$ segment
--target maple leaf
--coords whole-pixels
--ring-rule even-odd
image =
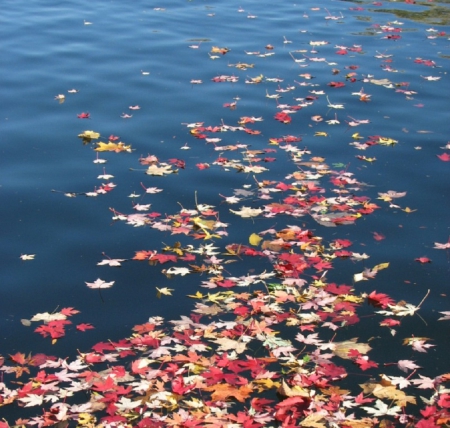
[[[362,406],[360,407],[365,410],[372,415],[376,417],[377,416],[382,416],[387,415],[396,416],[401,411],[401,407],[397,406],[394,406],[390,407],[386,404],[380,400],[378,399],[375,404],[374,408],[370,407]]]
[[[98,152],[107,151],[113,151],[117,153],[125,151],[131,153],[132,149],[131,150],[131,145],[126,145],[122,142],[117,143],[109,142],[108,143],[98,142],[97,145],[98,145],[94,150]]]
[[[425,340],[413,340],[411,344],[412,348],[417,351],[420,352],[426,353],[427,352],[427,348],[433,347],[436,345],[429,344],[425,344]]]
[[[146,170],[146,174],[151,175],[158,176],[162,176],[170,174],[177,172],[177,170],[172,168],[172,166],[167,164],[161,163],[159,166],[154,164],[155,165],[148,166],[150,167]]]
[[[21,402],[26,403],[24,407],[30,407],[40,405],[42,405],[44,397],[43,395],[33,394],[29,394],[24,397],[18,398]]]
[[[231,210],[229,211],[240,216],[244,218],[248,218],[255,217],[262,213],[263,211],[262,209],[258,208],[252,208],[243,206],[240,210]]]
[[[450,161],[450,154],[446,153],[442,153],[444,154],[437,155],[438,158],[443,161],[448,162]]]
[[[213,401],[225,401],[229,398],[232,397],[243,403],[250,395],[253,390],[250,385],[244,385],[239,388],[233,386],[228,384],[217,384],[203,389],[206,391],[213,391],[212,395],[211,397]]]
[[[439,313],[444,315],[444,317],[441,317],[437,319],[440,320],[450,320],[450,311],[441,311],[443,312],[439,312]]]
[[[443,243],[445,244],[435,242],[434,245],[435,245],[434,248],[437,249],[450,249],[450,239],[447,243]]]
[[[88,142],[92,140],[93,139],[97,139],[100,137],[100,133],[90,130],[87,130],[77,136],[80,138],[82,138],[82,139],[87,141]]]
[[[353,358],[349,355],[350,351],[355,350],[364,355],[372,349],[370,346],[364,343],[357,343],[357,337],[349,340],[340,342],[334,342],[332,348],[333,353],[341,358],[348,359]]]
[[[82,119],[86,119],[90,118],[90,113],[86,112],[87,113],[83,112],[79,114],[77,114],[78,119],[79,118]]]
[[[51,314],[47,312],[44,313],[39,313],[33,316],[30,321],[36,322],[37,321],[42,321],[46,323],[51,321],[60,320],[64,320],[68,317],[60,312],[53,313]]]
[[[22,365],[27,364],[27,359],[23,353],[17,352],[16,354],[12,355],[11,354],[9,355],[11,360],[16,363]]]
[[[221,346],[217,349],[220,351],[227,351],[232,350],[236,351],[237,355],[245,351],[247,345],[241,340],[234,340],[223,337],[221,338],[216,339],[213,341]]]
[[[415,385],[417,385],[417,388],[422,389],[435,389],[435,380],[425,376],[423,376],[419,374],[420,379],[412,379],[411,382]]]
[[[91,288],[108,288],[112,287],[115,282],[116,281],[106,282],[99,278],[97,280],[92,283],[85,282],[88,287]]]
[[[182,267],[172,267],[168,269],[163,271],[166,275],[179,275],[184,276],[190,273],[191,272],[188,268]]]
[[[430,259],[426,257],[418,257],[420,258],[415,258],[414,260],[424,264],[425,263],[431,263],[431,259]]]
[[[375,290],[369,294],[368,299],[371,304],[376,307],[386,308],[389,304],[393,304],[394,302],[389,296],[383,293],[378,293],[377,294]]]
[[[117,266],[121,266],[121,262],[125,261],[127,259],[105,259],[100,262],[96,264],[98,265],[102,265]]]
[[[30,255],[26,254],[23,254],[19,257],[23,260],[34,260],[35,256],[35,254]]]
[[[407,372],[409,370],[414,370],[420,368],[422,368],[421,367],[415,364],[414,361],[408,360],[399,360],[397,363],[399,369],[403,371],[403,372]]]
[[[172,295],[172,291],[175,291],[172,289],[170,289],[166,287],[161,288],[155,287],[157,291],[157,297],[159,298],[163,295],[170,296]]]
[[[92,324],[88,323],[82,323],[77,325],[76,324],[76,329],[83,332],[90,329],[94,329],[94,326]]]
[[[373,238],[378,241],[384,240],[385,238],[385,236],[377,232],[373,232]]]

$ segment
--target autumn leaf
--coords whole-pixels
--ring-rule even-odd
[[[96,264],[98,265],[102,265],[117,266],[115,267],[121,266],[121,262],[125,261],[127,259],[105,259],[100,262]]]
[[[76,329],[83,332],[90,329],[94,329],[94,326],[92,324],[88,323],[82,323],[77,325],[76,324]]]
[[[94,150],[98,152],[107,151],[112,151],[116,152],[116,153],[125,151],[131,153],[131,145],[128,145],[128,146],[121,142],[117,143],[109,142],[108,143],[98,142],[98,147],[94,149]]]
[[[39,313],[33,316],[30,321],[35,322],[42,321],[46,323],[57,320],[64,320],[68,317],[60,312],[52,313],[44,312],[46,313]]]
[[[100,133],[90,130],[87,130],[77,136],[80,138],[81,138],[87,142],[91,141],[92,139],[96,139],[100,138]]]
[[[229,211],[240,216],[244,218],[248,218],[255,217],[262,213],[263,211],[262,209],[258,208],[252,208],[243,206],[240,210],[231,210]]]
[[[158,176],[162,176],[174,173],[178,171],[177,169],[173,169],[173,167],[172,166],[167,164],[162,163],[158,165],[155,165],[157,164],[152,165],[146,170],[146,174],[151,175]]]
[[[258,246],[261,241],[263,238],[258,235],[254,233],[252,233],[249,238],[249,242],[251,245]]]
[[[85,282],[88,287],[91,288],[95,289],[96,288],[108,288],[112,287],[115,282],[116,281],[106,282],[100,278],[95,281],[91,283],[87,282]]]
[[[161,298],[162,295],[171,296],[172,294],[173,289],[170,289],[166,287],[161,288],[155,287],[157,291],[157,297],[160,298]]]
[[[226,401],[230,398],[234,398],[243,403],[250,395],[253,390],[249,385],[244,385],[239,388],[228,384],[218,384],[208,387],[204,388],[203,390],[212,392],[211,400],[216,401]]]
[[[334,342],[332,348],[333,353],[341,358],[346,359],[351,359],[350,351],[355,350],[364,355],[372,349],[370,346],[364,343],[357,343],[357,337],[349,340],[341,342]]]
[[[365,410],[372,415],[376,417],[379,416],[389,415],[394,416],[398,415],[399,412],[401,412],[401,407],[397,406],[392,406],[390,407],[386,404],[380,400],[378,399],[375,404],[374,408],[370,407],[362,406],[360,407]]]
[[[172,267],[162,272],[166,274],[167,275],[179,275],[184,276],[190,273],[191,272],[188,268],[182,267]]]

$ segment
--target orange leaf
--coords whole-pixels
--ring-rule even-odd
[[[228,384],[217,384],[203,389],[209,391],[213,391],[212,397],[211,397],[213,401],[226,401],[227,398],[232,397],[236,398],[239,402],[244,402],[246,398],[248,398],[251,392],[252,392],[252,388],[248,385],[244,385],[239,388],[233,386]]]

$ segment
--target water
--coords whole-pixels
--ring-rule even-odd
[[[272,4],[268,2],[247,1],[211,5],[204,1],[164,2],[162,11],[147,2],[68,2],[56,8],[51,1],[3,1],[0,33],[3,41],[1,74],[1,199],[2,213],[0,322],[2,355],[31,351],[71,357],[100,341],[128,336],[133,325],[143,323],[149,316],[162,315],[170,320],[189,313],[193,303],[183,296],[197,291],[200,277],[193,275],[170,280],[160,272],[163,267],[128,261],[120,268],[96,266],[104,257],[131,259],[136,250],[158,250],[177,241],[187,244],[193,240],[148,228],[135,228],[113,220],[109,207],[125,213],[132,213],[132,191],[144,195],[142,186],[163,188],[161,193],[143,196],[135,200],[164,215],[195,208],[195,201],[219,207],[221,221],[229,223],[228,235],[214,243],[221,247],[239,241],[245,244],[249,234],[284,224],[302,223],[324,239],[346,238],[355,242],[352,251],[366,252],[372,257],[362,264],[341,263],[329,274],[331,281],[350,284],[353,274],[388,260],[392,265],[372,282],[357,283],[356,289],[383,292],[416,305],[431,290],[420,311],[427,325],[415,316],[409,332],[435,338],[433,343],[443,345],[448,338],[436,312],[450,310],[447,292],[449,252],[433,249],[434,242],[446,242],[449,236],[448,163],[438,159],[448,141],[449,36],[428,39],[430,27],[443,32],[445,28],[402,18],[402,33],[379,33],[377,27],[398,19],[391,13],[375,13],[377,6],[364,3],[364,11],[348,11],[354,3],[329,1],[316,11],[314,2]],[[205,122],[205,126],[236,125],[241,116],[262,116],[265,120],[248,126],[262,132],[262,136],[225,132],[219,145],[250,144],[252,149],[269,149],[268,138],[299,134],[314,156],[325,156],[327,164],[342,163],[359,181],[371,185],[363,192],[382,208],[352,225],[325,229],[309,217],[245,220],[231,214],[219,194],[230,196],[245,184],[256,185],[252,175],[227,172],[217,166],[199,171],[196,163],[213,163],[221,153],[211,145],[190,136],[186,123]],[[61,339],[53,346],[19,322],[41,312],[54,311],[71,306],[81,311],[76,322],[92,323],[96,328],[83,334],[72,328],[69,340]],[[296,86],[279,101],[294,104],[294,98],[306,97],[313,90],[324,90],[332,104],[343,104],[346,109],[328,109],[325,96],[293,115],[289,126],[273,120],[277,103],[264,95],[275,93],[277,87]],[[133,153],[99,153],[108,163],[95,165],[94,144],[83,145],[77,135],[91,129],[106,137],[114,133],[133,148]],[[174,158],[186,160],[186,168],[164,178],[145,175],[137,159],[152,153],[162,161]],[[281,180],[294,169],[286,154],[278,149],[276,162],[264,164],[271,171],[257,176],[258,180]],[[362,152],[349,145],[355,131],[364,136],[382,135],[399,141],[394,147],[374,146]],[[88,192],[102,184],[103,167],[118,188],[96,198],[63,196],[67,192]],[[380,191],[407,191],[407,197],[393,201],[417,211],[408,214],[376,199]],[[232,275],[271,267],[268,263],[251,258],[232,270]],[[389,89],[360,80],[369,74],[407,85]],[[440,373],[447,369],[441,356],[445,346],[436,347],[428,356]],[[116,285],[100,293],[85,286],[99,277]],[[284,79],[283,83],[244,84],[245,80],[260,75]],[[310,121],[313,114],[332,120],[336,112],[341,123],[338,127]],[[155,295],[155,286],[177,289],[173,297],[159,300]],[[210,80],[216,75],[239,75],[238,83],[215,83]],[[336,55],[340,46],[362,45],[362,51]],[[351,128],[345,125],[351,118],[370,119],[370,124]],[[297,85],[303,73],[312,73],[314,87]],[[350,65],[358,65],[356,83],[344,79]],[[371,95],[371,102],[363,103],[350,93],[362,90]],[[226,55],[209,53],[213,46],[230,48]],[[413,62],[417,57],[436,62],[436,68]],[[244,72],[230,66],[241,62],[255,65]],[[242,159],[239,150],[221,154],[232,159]],[[221,107],[239,97],[236,111]],[[20,254],[37,254],[34,261],[20,261]],[[329,88],[331,81],[346,81],[344,88]],[[425,255],[433,261],[422,265],[413,259]],[[385,241],[373,241],[373,231],[386,235]],[[374,163],[359,161],[356,156],[377,157]],[[328,45],[312,47],[310,41],[329,41]],[[382,39],[389,34],[401,34],[401,40]],[[245,52],[275,53],[263,58]],[[81,112],[90,112],[91,119],[77,119]],[[316,131],[328,132],[329,137],[313,137]],[[58,94],[66,95],[63,104],[53,98]],[[432,75],[441,79],[431,82],[422,77]],[[243,204],[262,205],[255,198]],[[421,6],[405,5],[405,9],[420,10]],[[407,96],[395,89],[416,91]],[[374,58],[378,54],[394,55],[390,58]],[[289,53],[306,62],[294,62]],[[191,84],[190,80],[203,80],[202,85]],[[331,68],[339,68],[340,74],[332,75]],[[123,113],[133,115],[130,119],[120,118]],[[309,61],[312,56],[328,61]],[[273,52],[264,48],[271,43]],[[128,109],[139,104],[140,110]]]

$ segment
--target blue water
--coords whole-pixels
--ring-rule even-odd
[[[172,319],[188,313],[192,303],[183,297],[197,290],[200,279],[195,275],[168,280],[159,267],[128,261],[120,268],[97,266],[104,252],[112,258],[131,258],[137,250],[158,250],[181,239],[179,235],[114,222],[109,207],[125,213],[132,213],[131,192],[145,195],[141,185],[163,188],[163,192],[136,199],[140,204],[152,203],[152,210],[172,216],[182,207],[195,209],[195,191],[199,202],[219,207],[221,221],[229,222],[229,236],[215,243],[222,249],[231,242],[246,241],[249,234],[272,227],[274,219],[245,220],[231,214],[219,194],[230,196],[245,184],[255,184],[252,176],[223,171],[219,166],[201,171],[194,165],[213,162],[218,156],[212,145],[193,138],[183,123],[205,122],[205,126],[236,125],[240,116],[262,116],[265,120],[249,126],[262,131],[262,137],[226,132],[220,144],[251,144],[253,150],[268,148],[268,138],[299,134],[314,156],[324,156],[328,164],[341,163],[361,182],[371,185],[363,192],[382,208],[353,225],[327,229],[307,217],[298,220],[324,239],[345,238],[354,241],[353,251],[365,252],[372,257],[364,263],[338,263],[328,278],[350,285],[353,274],[385,261],[392,264],[373,281],[356,284],[357,289],[382,292],[417,305],[429,288],[431,292],[420,312],[427,326],[417,316],[410,322],[412,334],[429,336],[433,332],[436,344],[443,344],[448,335],[442,329],[436,334],[438,311],[450,310],[448,292],[449,252],[433,249],[434,242],[446,242],[449,236],[449,163],[438,159],[449,139],[449,36],[429,39],[431,25],[403,19],[401,40],[382,39],[387,33],[377,33],[374,24],[385,25],[398,19],[393,14],[372,12],[372,3],[363,4],[365,11],[348,11],[362,3],[323,1],[318,11],[311,10],[317,2],[273,2],[249,1],[209,4],[203,1],[127,2],[66,1],[62,7],[50,1],[2,1],[0,36],[2,42],[0,119],[1,271],[0,306],[1,355],[30,351],[71,356],[101,340],[127,337],[132,326],[156,314]],[[53,346],[19,322],[41,312],[52,311],[71,306],[81,311],[75,322],[91,322],[96,328],[85,333],[71,331],[69,340],[61,339]],[[344,104],[346,109],[328,109],[324,95],[311,106],[293,114],[289,126],[275,121],[276,103],[264,95],[275,93],[279,83],[245,84],[245,79],[259,75],[284,79],[280,86],[296,85],[296,90],[284,94],[279,102],[295,104],[294,98],[305,97],[312,90],[324,90],[333,104]],[[95,164],[93,145],[83,145],[77,134],[93,129],[106,137],[114,133],[133,148],[133,153],[101,153],[107,164]],[[358,65],[357,78],[369,75],[397,83],[409,82],[407,89],[417,92],[409,97],[392,89],[358,81],[343,88],[329,88],[326,83],[345,80],[349,65]],[[187,168],[167,177],[146,176],[137,159],[152,153],[163,161],[172,158],[185,159]],[[394,147],[374,146],[362,152],[349,145],[355,131],[364,136],[379,135],[399,140]],[[263,165],[270,169],[257,179],[281,180],[294,169],[284,152],[278,149],[276,162]],[[102,183],[103,167],[118,187],[105,196],[66,198],[64,192],[89,192]],[[376,199],[379,191],[407,191],[407,197],[394,201],[418,211],[408,214]],[[100,294],[84,286],[98,278],[117,283]],[[362,52],[339,56],[335,45],[362,45]],[[315,114],[331,120],[337,112],[341,124],[335,127],[309,120]],[[154,286],[175,288],[174,297],[157,300]],[[240,76],[237,83],[214,83],[210,79],[220,74]],[[427,357],[444,370],[443,345]],[[213,61],[208,54],[213,46],[230,48],[230,52]],[[238,268],[244,272],[264,266],[264,262],[250,259]],[[370,124],[348,129],[348,116],[370,120]],[[297,58],[315,57],[338,63],[312,62],[294,63],[289,52]],[[302,73],[311,73],[316,87],[299,87]],[[274,45],[274,55],[262,58],[244,52],[265,51],[267,44]],[[350,94],[362,89],[373,98],[367,105]],[[437,68],[414,63],[417,57],[435,61]],[[243,62],[255,65],[244,72],[228,65]],[[391,64],[375,57],[376,52],[393,56]],[[357,154],[378,159],[370,164],[354,158]],[[236,111],[221,107],[239,97]],[[20,254],[37,254],[34,261],[20,261]],[[424,255],[433,260],[428,265],[413,260]],[[326,40],[330,44],[313,48],[309,42]],[[387,238],[377,243],[371,233],[383,233]],[[329,138],[313,137],[316,131],[328,131]],[[224,152],[225,157],[241,159],[239,152]],[[293,218],[277,219],[277,224],[292,224]],[[77,119],[80,112],[90,112],[91,119]],[[440,81],[427,81],[422,76],[440,76]],[[57,94],[66,95],[63,104],[54,99]],[[133,114],[131,119],[121,119],[122,113]],[[204,81],[201,85],[190,84],[191,79]],[[384,64],[399,71],[385,72]],[[339,68],[340,74],[332,75],[331,68]],[[191,150],[179,149],[187,143]],[[141,110],[128,109],[137,104]],[[406,5],[412,10],[421,6]]]

